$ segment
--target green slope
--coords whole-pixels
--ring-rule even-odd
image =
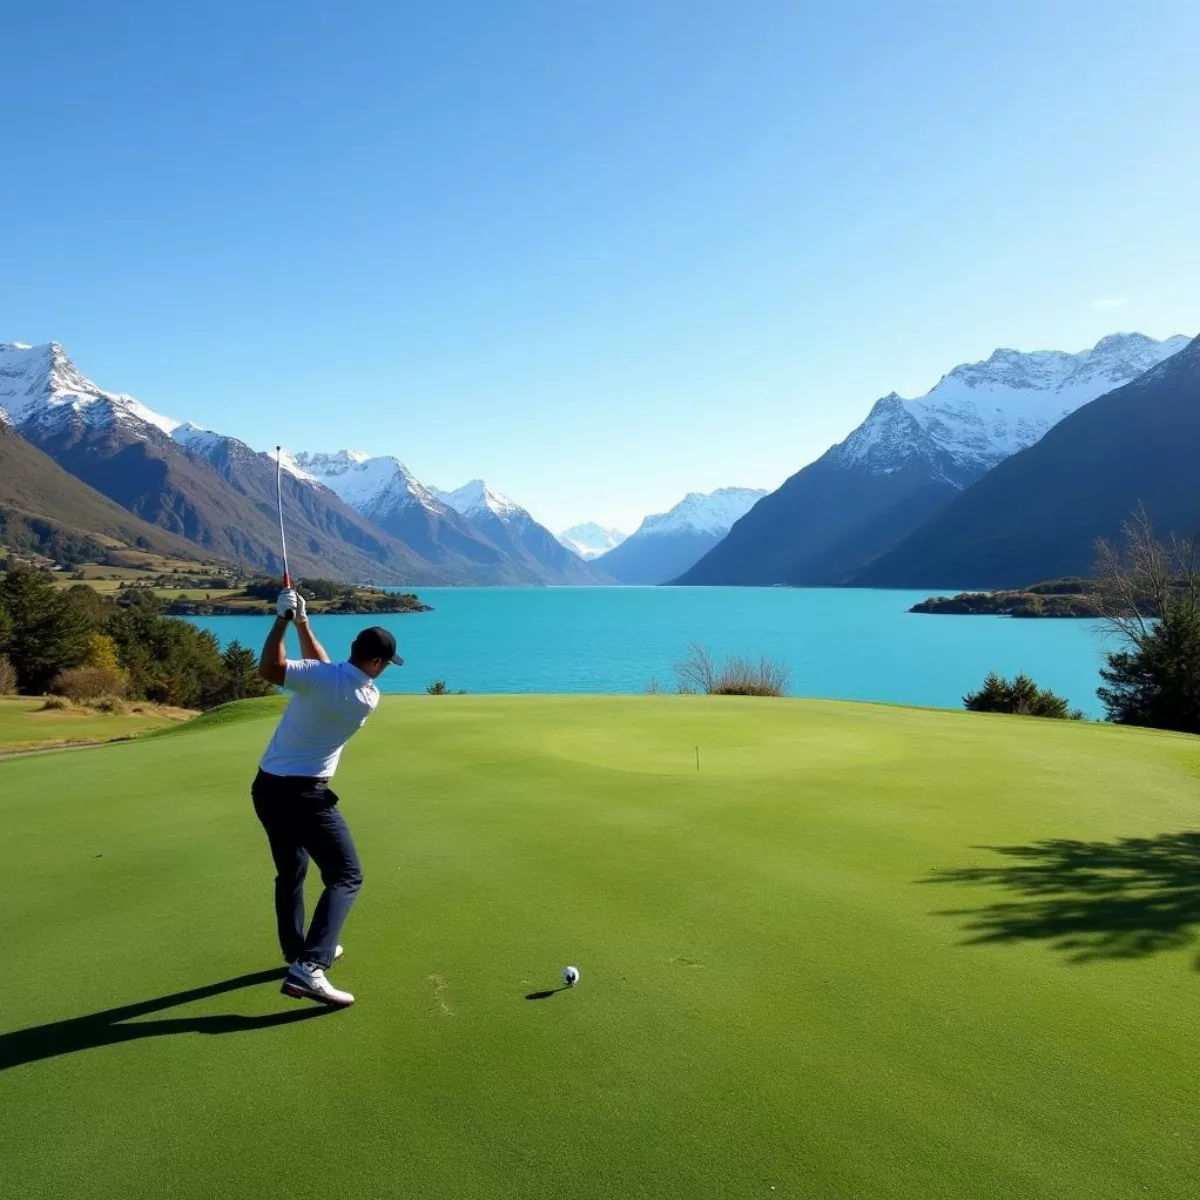
[[[0,420],[0,541],[18,549],[50,550],[64,542],[75,545],[107,539],[130,545],[138,544],[158,552],[193,560],[200,553],[193,544],[144,521],[73,476]]]
[[[1196,1194],[1195,1083],[1200,1066],[1195,946],[1200,740],[1102,727],[866,706],[696,698],[390,698],[347,753],[337,784],[363,856],[367,884],[344,935],[349,955],[332,976],[360,999],[352,1011],[324,1015],[279,996],[270,906],[271,864],[246,791],[277,702],[218,712],[178,732],[125,746],[0,763],[8,982],[0,1022],[0,1103],[5,1116],[5,1192],[24,1197],[644,1197],[1183,1198]],[[584,974],[578,989],[528,1001],[572,961]]]

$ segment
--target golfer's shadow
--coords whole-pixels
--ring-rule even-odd
[[[195,1001],[281,979],[285,969],[275,968],[236,977],[217,983],[83,1016],[0,1034],[0,1071],[23,1064],[84,1050],[143,1038],[186,1033],[218,1034],[233,1033],[284,1025],[323,1015],[331,1010],[321,1006],[254,1017],[228,1014],[130,1022],[135,1018]]]

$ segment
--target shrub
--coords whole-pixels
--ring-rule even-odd
[[[124,692],[125,682],[123,674],[98,667],[75,667],[60,671],[52,682],[51,691],[55,694],[77,702],[89,702],[105,696],[118,697]]]
[[[1023,673],[1017,674],[1011,681],[991,671],[987,676],[981,689],[963,697],[963,705],[968,711],[1025,715],[1061,719],[1081,720],[1084,716],[1080,710],[1071,710],[1068,701],[1049,690],[1041,688],[1029,677]]]
[[[44,702],[39,711],[56,711],[71,710],[76,706],[67,698],[63,696],[52,695],[45,698]]]
[[[439,679],[428,685],[425,690],[428,695],[444,695],[449,694],[449,689],[445,680]]]
[[[111,695],[107,695],[88,702],[88,706],[100,712],[118,715],[125,715],[128,711],[128,707],[125,701],[119,697]]]
[[[8,695],[17,692],[17,679],[16,672],[8,658],[0,654],[0,695]]]
[[[785,666],[762,657],[756,662],[741,656],[730,657],[719,668],[707,650],[698,644],[690,644],[688,657],[675,666],[680,694],[732,695],[778,697],[785,695],[789,672]]]

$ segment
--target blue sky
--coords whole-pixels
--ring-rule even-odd
[[[1200,6],[1189,0],[816,4],[770,0],[508,0],[504,3],[230,5],[15,3],[5,8],[0,89],[6,132],[0,163],[0,340],[60,341],[97,383],[256,445],[398,453],[422,479],[445,488],[482,475],[555,528],[590,517],[630,529],[643,514],[720,485],[774,486],[848,432],[880,394],[923,392],[948,368],[1002,346],[1077,349],[1118,328],[1163,335],[1200,332],[1200,156],[1194,152],[1200,120]]]

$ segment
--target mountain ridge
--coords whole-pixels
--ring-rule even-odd
[[[70,473],[138,517],[190,541],[210,555],[272,573],[282,573],[275,513],[275,466],[271,459],[239,441],[163,416],[132,398],[100,389],[77,369],[57,342],[35,346],[0,343],[0,409],[21,434]],[[282,483],[291,539],[291,565],[297,574],[336,576],[353,581],[402,584],[448,582],[447,576],[369,522],[327,490],[317,489],[285,475]]]
[[[767,494],[763,489],[724,487],[709,493],[690,492],[667,512],[647,515],[633,534],[611,550],[592,561],[622,584],[665,584],[691,566],[722,539],[736,520]]]
[[[827,586],[842,584],[925,522],[963,490],[1013,454],[1035,443],[1067,414],[1182,350],[1189,340],[1180,335],[1159,341],[1137,333],[1109,335],[1082,352],[997,350],[985,361],[953,367],[924,395],[908,401],[894,392],[874,402],[866,419],[842,441],[796,473],[737,522],[726,537],[677,581],[684,584],[714,584]]]
[[[1198,336],[1184,349],[1133,380],[1078,408],[1036,443],[1001,463],[928,521],[859,573],[851,583],[869,587],[998,588],[1025,586],[1033,580],[1085,575],[1093,568],[1095,538],[1117,539],[1121,524],[1141,505],[1164,533],[1200,534],[1200,471],[1196,466],[1196,448],[1200,446],[1200,340]]]

